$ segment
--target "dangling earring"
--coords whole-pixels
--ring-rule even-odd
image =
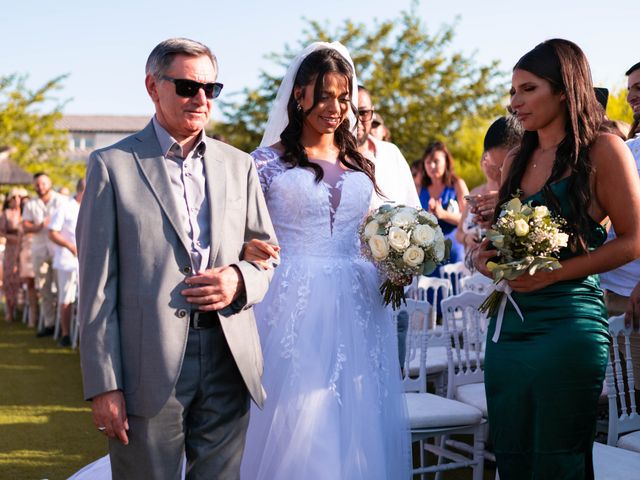
[[[297,103],[297,107],[296,107],[298,112],[302,112],[302,107],[300,103]]]

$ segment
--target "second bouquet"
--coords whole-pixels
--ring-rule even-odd
[[[494,343],[498,340],[503,313],[507,299],[511,301],[520,317],[522,315],[517,305],[510,295],[511,291],[506,282],[526,273],[533,275],[537,270],[554,270],[562,267],[558,259],[561,248],[567,246],[569,236],[561,230],[566,223],[563,218],[552,215],[547,206],[533,206],[529,203],[522,203],[518,197],[514,197],[508,202],[502,205],[500,214],[496,222],[486,234],[486,238],[490,240],[499,253],[497,261],[487,262],[487,267],[492,273],[496,287],[480,307],[480,311],[493,315],[498,315],[496,330],[493,339]]]

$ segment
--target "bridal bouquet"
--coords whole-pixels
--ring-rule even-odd
[[[399,307],[401,302],[405,300],[404,287],[410,284],[415,275],[427,275],[433,272],[437,266],[448,258],[451,245],[450,239],[445,240],[437,219],[434,215],[424,210],[400,205],[396,206],[385,204],[369,215],[362,223],[359,230],[363,255],[374,263],[385,279],[380,288],[385,304],[391,304],[394,309]]]
[[[561,248],[567,246],[569,235],[561,231],[566,222],[563,218],[553,217],[546,206],[533,206],[529,203],[523,204],[517,196],[502,205],[498,220],[486,234],[499,253],[499,260],[495,262],[489,261],[486,266],[492,273],[496,287],[479,308],[483,312],[493,315],[505,308],[507,298],[511,300],[522,319],[520,311],[510,295],[510,289],[501,281],[512,280],[526,272],[532,275],[538,270],[554,270],[562,267],[557,258]]]

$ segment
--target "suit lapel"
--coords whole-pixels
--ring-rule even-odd
[[[214,142],[207,139],[207,146],[204,157],[204,161],[207,195],[208,195],[210,216],[210,248],[209,267],[213,266],[219,249],[223,234],[223,223],[226,205],[226,170],[222,155],[222,153]]]
[[[170,181],[164,157],[161,151],[152,123],[151,122],[135,137],[141,142],[132,148],[134,157],[159,204],[163,210],[177,234],[186,250],[189,251],[189,247],[190,243],[185,229],[182,224]]]

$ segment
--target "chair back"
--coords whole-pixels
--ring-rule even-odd
[[[486,340],[487,325],[488,321],[485,314],[481,313],[478,309],[486,296],[471,291],[467,291],[457,295],[449,297],[442,302],[443,322],[444,332],[450,336],[451,341],[447,350],[448,366],[447,398],[454,398],[457,387],[472,383],[482,383],[484,379],[483,363]]]
[[[635,381],[633,371],[633,361],[631,351],[631,329],[624,326],[624,314],[609,318],[609,332],[612,338],[612,349],[606,371],[605,380],[608,392],[609,416],[608,437],[607,444],[617,446],[619,435],[640,429],[640,420],[635,399]]]
[[[437,332],[429,328],[429,321],[433,308],[427,301],[410,299],[406,299],[406,305],[401,306],[394,314],[396,318],[400,311],[406,311],[408,315],[408,326],[406,340],[406,353],[404,361],[404,369],[403,386],[405,392],[415,392],[422,393],[426,392],[427,380],[427,363],[428,347],[443,346],[447,343],[448,336],[442,331]],[[419,359],[419,367],[417,377],[411,377],[409,374],[411,370],[410,365],[415,363],[415,359]]]
[[[413,281],[408,290],[407,297],[417,300],[430,303],[430,305],[438,305],[441,300],[448,297],[450,290],[450,282],[446,279],[434,277],[418,276]],[[428,329],[434,329],[437,323],[437,308],[430,309]]]
[[[460,282],[462,278],[469,276],[471,273],[464,264],[464,262],[457,262],[455,263],[446,264],[440,267],[440,274],[441,278],[448,280],[450,284],[450,295],[458,295],[461,291]]]
[[[465,291],[470,291],[484,295],[487,295],[491,289],[493,282],[492,280],[479,272],[476,272],[471,275],[460,279],[461,293]]]

